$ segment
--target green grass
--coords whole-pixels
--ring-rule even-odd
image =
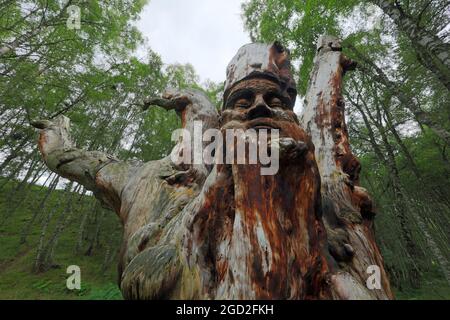
[[[43,214],[38,218],[32,227],[26,244],[20,244],[20,236],[23,228],[30,219],[39,202],[44,196],[44,190],[38,187],[33,187],[29,193],[26,200],[21,202],[17,209],[10,213],[17,204],[11,201],[11,184],[0,191],[0,224],[7,214],[7,219],[0,227],[0,299],[123,299],[117,284],[117,262],[115,258],[106,269],[102,271],[102,267],[108,242],[112,242],[112,252],[116,253],[120,241],[121,229],[120,224],[114,212],[106,212],[101,222],[99,242],[90,256],[84,255],[90,239],[84,239],[82,250],[77,254],[75,250],[82,218],[82,214],[74,210],[71,221],[62,233],[55,248],[53,261],[55,265],[47,271],[39,273],[32,272],[36,255],[42,222],[49,210],[44,210]],[[65,272],[69,265],[78,265],[81,270],[81,290],[67,290],[66,285],[66,280],[70,275]],[[63,207],[63,191],[57,191],[50,197],[48,207],[59,206],[60,210],[56,211],[48,230],[49,235],[54,231],[56,222]],[[88,219],[86,231],[86,236],[92,236],[94,229],[93,222]],[[77,204],[86,206],[93,200],[87,197]]]
[[[394,288],[396,299],[401,300],[450,300],[450,287],[447,282],[442,275],[440,270],[438,266],[434,265],[432,269],[422,275],[420,287],[416,289],[408,287],[401,290]]]
[[[48,229],[48,235],[54,230],[61,210],[64,206],[65,194],[61,191],[56,191],[51,195],[48,205],[32,227],[27,243],[20,245],[20,238],[21,232],[26,223],[30,220],[46,190],[35,186],[31,187],[26,199],[21,200],[17,192],[13,191],[14,185],[10,183],[0,191],[0,299],[78,299],[82,300],[97,299],[123,299],[117,285],[117,255],[103,271],[102,268],[108,243],[112,248],[112,252],[116,253],[121,241],[121,228],[117,216],[112,212],[106,211],[100,221],[100,235],[99,240],[91,255],[85,255],[89,237],[95,229],[95,216],[89,211],[86,227],[87,239],[83,239],[83,247],[78,254],[75,250],[84,211],[89,209],[92,202],[92,197],[86,197],[76,204],[68,227],[62,232],[54,252],[54,266],[45,272],[37,273],[32,272],[43,220],[53,206],[58,208]],[[450,299],[450,287],[436,269],[423,276],[421,288],[415,289],[405,288],[401,291],[394,288],[397,299]],[[67,276],[66,270],[69,265],[78,265],[81,270],[81,290],[67,290],[66,285]]]
[[[450,288],[448,284],[444,280],[434,279],[424,279],[420,289],[409,289],[402,291],[394,290],[395,294],[397,300],[450,300]]]

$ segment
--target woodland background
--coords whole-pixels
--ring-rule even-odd
[[[121,240],[121,226],[115,214],[100,207],[90,194],[80,186],[48,172],[36,148],[37,133],[28,123],[35,119],[51,119],[60,114],[70,117],[77,145],[90,150],[101,150],[125,159],[153,160],[166,155],[172,146],[170,135],[180,124],[174,113],[154,108],[142,113],[140,106],[145,97],[157,96],[167,87],[194,87],[205,91],[219,109],[223,83],[201,82],[192,65],[164,65],[158,53],[147,47],[135,24],[147,0],[88,1],[46,0],[24,1],[0,0],[0,299],[122,299],[116,284],[117,250]],[[325,33],[342,37],[345,55],[358,62],[357,70],[346,74],[344,88],[347,119],[353,151],[362,162],[361,184],[369,190],[377,205],[376,236],[398,299],[450,299],[450,166],[449,157],[450,135],[450,4],[445,1],[422,0],[406,1],[246,0],[242,6],[242,20],[254,41],[280,41],[290,48],[301,101],[306,89],[318,36]],[[80,265],[82,272],[82,290],[70,291],[65,288],[66,268],[72,264]],[[69,30],[66,25],[68,6],[73,4],[82,8],[81,30]],[[144,59],[137,58],[136,50],[144,46],[147,53]]]

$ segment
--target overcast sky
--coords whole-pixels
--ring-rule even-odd
[[[215,82],[221,82],[225,80],[226,67],[239,48],[243,45],[251,42],[243,27],[243,22],[241,18],[241,0],[150,0],[150,3],[146,6],[141,14],[141,18],[137,25],[140,30],[147,39],[149,46],[162,57],[163,62],[167,64],[178,63],[191,63],[200,77],[201,82],[209,79]],[[303,101],[298,97],[293,111],[300,112]]]
[[[214,0],[191,0],[187,1],[173,0],[150,0],[141,15],[141,19],[138,23],[138,27],[147,38],[149,46],[161,56],[164,63],[168,64],[175,63],[191,63],[200,77],[202,81],[208,79],[218,82],[225,81],[225,70],[228,63],[241,46],[251,41],[244,30],[240,14],[240,7],[242,0],[228,0],[224,1]]]

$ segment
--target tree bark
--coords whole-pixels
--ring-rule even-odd
[[[278,150],[280,155],[279,171],[273,175],[261,175],[261,164],[232,164],[176,163],[171,156],[145,163],[120,161],[103,153],[77,149],[70,140],[68,119],[62,116],[50,121],[38,121],[33,124],[41,130],[39,144],[44,160],[52,171],[86,186],[105,204],[116,211],[124,227],[123,241],[119,257],[119,284],[126,299],[390,299],[392,295],[372,229],[374,215],[369,197],[364,189],[358,186],[359,164],[350,151],[340,94],[343,71],[350,67],[339,51],[335,51],[324,42],[316,59],[304,122],[312,140],[299,124],[293,110],[283,110],[282,131],[288,136],[270,137],[270,151]],[[221,116],[203,93],[195,90],[168,91],[162,98],[145,100],[144,107],[158,105],[169,110],[174,109],[181,118],[182,126],[191,135],[180,137],[170,155],[184,155],[187,145],[195,146],[196,121],[202,121],[201,135],[209,128],[219,128],[221,120],[232,111],[224,109]],[[369,289],[367,267],[373,265],[379,267],[381,288]],[[286,52],[273,44],[267,56],[286,67]],[[270,85],[266,77],[248,80],[246,85],[261,90]],[[246,70],[248,59],[236,60],[238,71]],[[272,111],[261,105],[255,105],[252,111],[270,110],[273,122],[277,111]],[[235,87],[226,92],[233,96]],[[203,149],[208,145],[206,141],[201,141]],[[227,126],[221,126],[222,136]],[[225,148],[235,148],[234,142]]]
[[[340,263],[333,279],[336,293],[340,298],[366,298],[387,299],[393,297],[384,267],[382,258],[374,237],[373,220],[375,214],[370,197],[365,189],[359,186],[359,178],[360,166],[359,162],[351,152],[345,120],[345,105],[341,94],[342,86],[342,78],[345,73],[355,68],[355,63],[346,58],[342,53],[341,43],[334,37],[323,36],[319,40],[316,55],[305,102],[306,106],[301,116],[301,122],[310,135],[315,146],[315,153],[321,178],[322,201],[324,205],[324,221],[327,228],[328,241],[331,252],[335,259]],[[375,265],[379,267],[381,272],[381,290],[369,290],[364,283],[369,265]]]
[[[436,75],[437,77],[448,90],[450,90],[450,44],[444,42],[437,36],[420,27],[419,23],[406,13],[402,9],[396,1],[388,0],[370,0],[376,5],[382,9],[384,13],[388,15],[402,32],[409,38],[420,63],[426,68]]]

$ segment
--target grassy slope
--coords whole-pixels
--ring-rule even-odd
[[[63,232],[58,242],[54,255],[54,261],[58,266],[46,272],[38,274],[31,272],[37,249],[42,222],[48,209],[39,217],[33,227],[27,243],[23,245],[19,244],[21,231],[26,222],[30,219],[45,190],[34,186],[25,201],[14,201],[14,194],[11,190],[11,184],[0,191],[0,299],[122,299],[121,295],[116,283],[117,274],[116,269],[116,259],[102,272],[101,267],[103,263],[106,249],[106,243],[112,242],[113,248],[117,248],[120,241],[120,229],[118,220],[112,212],[107,212],[102,221],[99,244],[90,256],[75,253],[75,248],[77,241],[82,218],[82,214],[74,212],[73,218],[68,226]],[[401,291],[396,290],[397,299],[450,299],[450,288],[438,273],[427,275],[423,282],[423,287],[419,289],[405,289]],[[81,270],[81,290],[75,290],[71,291],[66,288],[66,267],[73,264],[80,266]],[[62,191],[57,191],[50,200],[50,206],[63,206],[61,202]],[[6,223],[2,224],[3,218],[8,216]],[[54,224],[49,227],[49,232],[54,229]],[[51,219],[56,221],[58,214]],[[14,210],[18,203],[21,204]]]
[[[115,249],[112,250],[115,254],[120,240],[120,228],[118,220],[114,213],[108,211],[103,219],[100,232],[100,242],[91,255],[87,257],[84,253],[89,239],[85,240],[83,249],[79,255],[75,251],[82,215],[75,212],[68,226],[61,235],[54,253],[54,262],[57,266],[43,273],[36,274],[31,271],[36,256],[42,221],[48,210],[37,219],[26,244],[20,245],[20,235],[25,223],[29,221],[43,194],[43,190],[34,186],[32,191],[27,198],[2,225],[1,223],[5,215],[10,215],[11,211],[17,204],[10,200],[11,196],[9,188],[1,190],[0,199],[0,299],[123,299],[117,285],[116,259],[102,272],[101,267],[105,257],[106,241],[113,241]],[[68,276],[65,269],[70,265],[79,265],[81,270],[81,290],[67,290],[66,285],[66,280]],[[50,200],[50,206],[64,206],[57,201],[61,199],[62,191],[58,191]],[[58,217],[58,212],[53,216],[52,221],[56,221]],[[53,224],[49,228],[49,233],[55,229]]]

